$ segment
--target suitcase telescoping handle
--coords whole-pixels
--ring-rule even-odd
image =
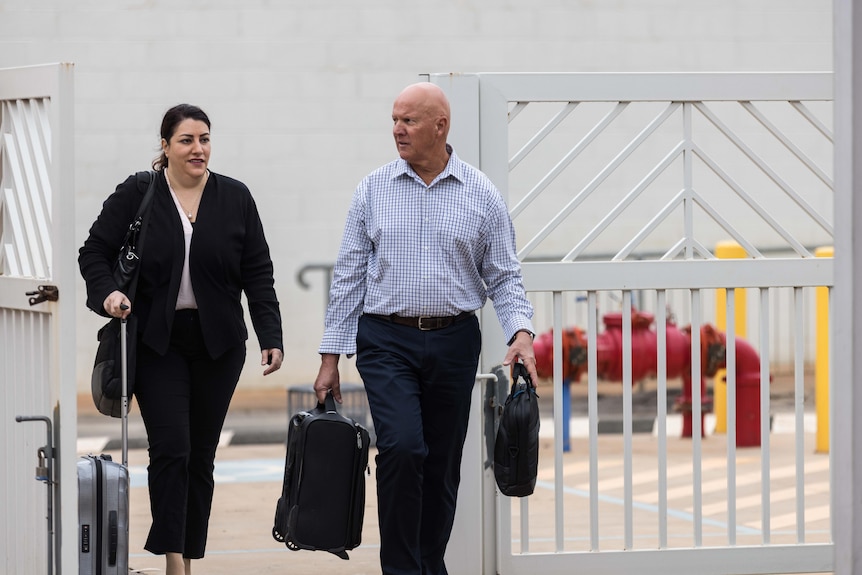
[[[128,468],[128,412],[129,406],[128,387],[127,320],[124,316],[121,320],[120,338],[121,342],[121,453],[122,465]],[[125,304],[121,304],[119,309],[124,310],[130,309]]]

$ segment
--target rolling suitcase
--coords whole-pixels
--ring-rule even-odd
[[[345,551],[354,549],[360,544],[365,502],[365,474],[368,469],[369,433],[362,425],[338,413],[335,400],[328,394],[325,404],[320,404],[314,409],[297,413],[290,420],[288,434],[283,490],[277,505],[272,533],[275,540],[284,543],[290,550],[325,550],[343,559],[350,559]]]
[[[109,454],[87,455],[78,460],[77,467],[79,498],[79,537],[78,541],[79,575],[109,575],[129,573],[128,563],[129,547],[128,409],[126,320],[122,320],[120,333],[122,356],[122,398],[121,415],[122,437],[122,463],[114,462]]]

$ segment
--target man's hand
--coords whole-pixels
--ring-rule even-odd
[[[262,350],[261,361],[261,365],[266,367],[263,373],[264,376],[276,371],[281,367],[283,360],[283,352],[279,349],[274,348]]]
[[[321,365],[316,379],[313,386],[315,392],[319,403],[324,403],[326,398],[327,393],[331,392],[336,402],[341,403],[342,399],[340,391],[340,378],[338,370],[338,366],[339,354],[321,354]]]
[[[536,366],[535,354],[533,348],[533,337],[528,333],[523,331],[516,334],[513,342],[509,347],[503,362],[503,366],[510,366],[514,361],[521,360],[529,372],[534,388],[537,384],[538,378]]]

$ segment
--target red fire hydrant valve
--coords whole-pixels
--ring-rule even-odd
[[[692,342],[690,325],[679,329],[671,320],[666,325],[666,374],[669,379],[682,378],[682,390],[675,407],[683,416],[683,437],[692,437]],[[737,418],[740,445],[753,444],[748,429],[759,426],[759,395],[755,398],[749,388],[755,387],[751,382],[759,383],[759,361],[756,351],[744,340],[736,338],[736,361],[737,387],[740,391]],[[647,312],[631,311],[631,376],[633,381],[657,375],[657,333],[651,328],[655,317]],[[623,355],[622,312],[603,315],[605,330],[596,336],[597,378],[608,381],[621,381],[623,377]],[[704,377],[713,377],[721,369],[726,367],[726,336],[711,325],[705,324],[700,327],[700,373],[698,377],[701,393],[701,417],[712,410],[712,402],[706,391]],[[583,330],[573,327],[564,330],[562,335],[563,379],[576,384],[588,370],[587,338]],[[534,342],[538,376],[545,378],[553,376],[553,331],[538,334]]]

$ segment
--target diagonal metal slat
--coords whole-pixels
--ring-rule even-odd
[[[789,231],[782,226],[749,194],[724,170],[704,151],[698,147],[694,145],[693,150],[696,156],[699,158],[747,204],[751,207],[754,212],[760,217],[793,248],[796,253],[803,257],[810,257],[810,252],[798,241],[794,237]],[[736,238],[741,243],[748,244],[740,236]]]
[[[763,255],[754,246],[746,240],[740,232],[709,203],[704,200],[696,191],[692,191],[691,195],[691,199],[734,239],[740,243],[744,248],[752,251],[746,252],[751,254]],[[696,238],[691,239],[696,240]]]
[[[640,243],[664,221],[668,218],[673,211],[680,206],[687,197],[693,200],[703,208],[707,203],[694,192],[687,194],[681,190],[640,230],[634,236],[612,259],[612,261],[620,261],[626,259]],[[711,208],[706,211],[739,242],[744,249],[754,257],[763,257],[761,253],[751,244],[731,225],[725,220],[719,216]],[[701,249],[701,254],[712,254],[698,242]],[[685,241],[685,237],[681,241]]]
[[[18,145],[23,176],[27,188],[20,188],[33,201],[29,202],[30,211],[29,216],[33,221],[37,246],[31,246],[31,253],[41,254],[42,264],[36,268],[49,269],[51,258],[51,247],[49,221],[51,216],[46,216],[45,190],[50,189],[45,162],[41,152],[42,148],[41,143],[42,139],[31,112],[33,107],[31,100],[17,100],[16,107],[10,110],[10,122],[13,134]]]
[[[575,260],[589,245],[596,238],[613,223],[613,222],[660,174],[664,172],[683,151],[685,143],[680,141],[620,202],[619,201],[591,231],[563,257],[563,261]]]
[[[822,134],[827,138],[830,143],[834,143],[832,131],[815,116],[811,112],[802,102],[793,100],[789,103],[813,126]]]
[[[15,237],[17,242],[21,242],[18,247],[19,256],[27,258],[28,262],[27,267],[35,277],[46,277],[46,268],[39,247],[40,243],[37,229],[32,217],[31,203],[27,194],[27,189],[20,165],[21,159],[19,153],[18,142],[14,133],[3,134],[6,141],[5,150],[11,166],[11,194],[7,195],[7,201],[10,196],[15,196],[15,204],[18,210],[17,217],[23,233]]]
[[[518,255],[521,260],[531,253],[538,245],[545,238],[555,229],[608,177],[653,133],[679,108],[680,104],[673,102],[659,114],[594,177],[551,221],[519,251]],[[617,109],[621,109],[618,105]]]
[[[735,145],[766,175],[774,182],[822,228],[831,235],[833,231],[832,226],[798,194],[790,184],[783,179],[761,158],[749,147],[729,128],[703,103],[695,103],[695,107]]]
[[[563,108],[547,122],[512,158],[509,163],[509,169],[510,171],[515,167],[548,135],[578,106],[578,102],[568,102]]]
[[[750,102],[741,102],[741,105],[767,129],[771,133],[813,173],[825,184],[831,189],[833,188],[833,183],[831,178],[810,158],[800,149],[753,104]]]
[[[14,189],[10,188],[3,189],[4,209],[6,222],[9,226],[8,235],[4,227],[4,234],[2,240],[7,257],[7,265],[14,265],[14,272],[10,275],[16,276],[33,277],[33,271],[31,267],[31,260],[26,253],[22,254],[21,250],[26,247],[24,224],[21,220],[21,215]]]
[[[508,112],[508,120],[509,122],[513,121],[516,117],[528,107],[529,102],[516,102],[512,109]]]
[[[667,219],[670,215],[681,203],[684,197],[684,191],[681,190],[672,198],[666,203],[664,207],[660,210],[646,223],[612,259],[614,261],[620,261],[626,259],[661,223]]]
[[[41,206],[42,217],[50,223],[51,219],[51,212],[49,208],[51,204],[52,190],[48,169],[50,161],[50,131],[48,127],[47,108],[48,99],[28,100],[29,105],[25,110],[25,116],[27,128],[32,144],[32,153],[34,161],[34,178],[37,183],[40,198],[42,199]]]
[[[510,210],[510,215],[514,219],[552,182],[556,179],[575,158],[601,133],[625,108],[629,104],[620,102],[594,126],[566,155],[563,159],[554,166],[530,192]]]
[[[44,117],[47,107],[39,104],[43,99],[18,100],[2,103],[3,124],[0,128],[1,151],[5,168],[3,200],[6,204],[6,219],[11,228],[11,233],[0,237],[7,255],[14,253],[15,257],[6,260],[8,266],[14,258],[19,272],[29,277],[46,278],[50,276],[50,263],[53,257],[50,217],[50,186],[45,151],[48,147],[49,138],[43,130],[48,120]]]

